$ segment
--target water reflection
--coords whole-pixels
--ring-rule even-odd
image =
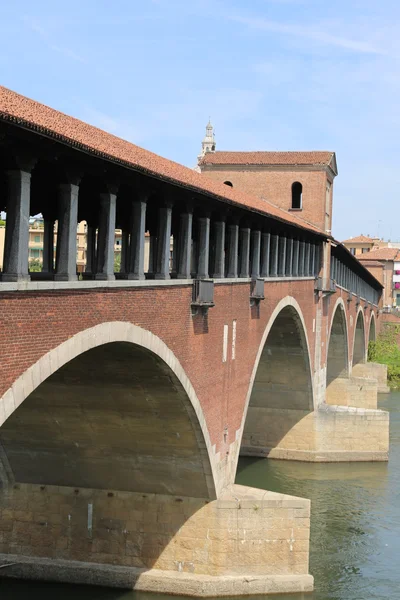
[[[316,590],[313,594],[269,596],[268,600],[362,600],[394,599],[400,597],[400,570],[397,558],[400,552],[400,393],[392,393],[381,401],[380,408],[391,411],[391,442],[389,463],[313,464],[266,460],[244,459],[240,461],[237,482],[271,490],[310,498],[312,503],[312,515],[310,571],[315,577]],[[166,596],[87,587],[0,580],[0,600],[27,600],[31,596],[45,600],[167,600]]]

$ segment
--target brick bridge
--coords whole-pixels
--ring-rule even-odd
[[[312,590],[313,579],[308,573],[309,501],[234,484],[239,454],[310,461],[388,460],[388,416],[377,407],[377,390],[386,388],[384,368],[366,362],[367,345],[379,328],[378,306],[382,287],[346,249],[321,230],[263,200],[247,195],[0,87],[0,198],[7,215],[2,280],[0,284],[1,327],[0,474],[0,562],[2,575],[92,583],[196,595],[245,594]],[[28,218],[43,213],[45,243],[42,273],[28,273]],[[79,220],[87,223],[87,271],[78,277],[76,266],[76,230]],[[122,271],[114,273],[114,229],[122,229]],[[149,241],[149,257],[145,260],[145,242]]]

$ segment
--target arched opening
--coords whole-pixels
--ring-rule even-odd
[[[210,497],[207,482],[210,469],[202,448],[204,441],[197,417],[182,385],[166,363],[149,349],[127,342],[116,342],[102,345],[87,351],[68,362],[37,387],[0,428],[0,441],[14,481],[23,483],[187,496],[202,498]]]
[[[292,185],[292,201],[291,208],[294,209],[302,209],[302,194],[303,190],[302,185],[300,182],[294,182]]]
[[[298,446],[290,434],[297,423],[313,410],[313,393],[308,349],[303,325],[299,314],[293,306],[286,306],[277,315],[266,338],[260,357],[255,376],[247,412],[241,447],[241,456],[273,456],[279,458],[288,458],[287,451],[292,449],[297,450]]]
[[[9,535],[1,552],[45,559],[78,561],[107,564],[176,571],[178,561],[187,560],[187,538],[191,536],[196,519],[205,519],[202,510],[216,497],[213,458],[209,452],[210,442],[193,388],[174,355],[156,336],[129,323],[112,322],[99,325],[78,334],[42,358],[25,373],[2,398],[7,421],[0,412],[0,502],[2,516],[7,514]],[[23,512],[24,530],[15,511],[18,506]],[[17,552],[14,540],[18,538],[21,545]],[[29,534],[25,526],[29,518]]]
[[[224,184],[230,187],[234,187],[233,186],[232,182],[228,181],[224,181]]]
[[[353,366],[360,363],[365,363],[366,358],[365,337],[364,319],[361,311],[358,312],[354,336],[353,355]]]
[[[371,313],[370,324],[369,333],[369,337],[368,341],[371,342],[377,341],[376,340],[376,326],[375,317],[374,313]]]
[[[326,372],[327,370],[327,388],[336,378],[348,378],[348,353],[347,330],[345,314],[344,308],[342,304],[338,304],[335,311],[332,322],[328,346],[327,361]]]

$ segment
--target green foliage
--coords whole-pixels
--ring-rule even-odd
[[[0,227],[5,227],[6,223],[6,221],[2,219],[0,219]]]
[[[121,252],[115,252],[114,257],[114,271],[115,273],[119,273],[121,268]]]
[[[400,387],[400,348],[397,341],[398,337],[400,334],[400,324],[386,323],[376,341],[370,341],[368,349],[368,360],[374,362],[388,365],[388,382],[390,386],[396,388]]]
[[[40,260],[35,258],[29,260],[29,271],[32,272],[41,272],[42,270],[42,264]]]

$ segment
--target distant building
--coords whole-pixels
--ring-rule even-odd
[[[43,219],[40,217],[31,217],[29,224],[29,262],[43,264],[44,235],[44,230]],[[87,253],[86,232],[86,221],[81,221],[77,226],[77,267],[78,273],[84,272],[86,264]],[[121,253],[122,243],[122,234],[121,230],[115,230],[115,237],[114,252],[118,262],[118,257]],[[2,269],[3,263],[4,244],[5,236],[5,226],[0,226],[0,269]],[[57,221],[54,230],[54,260],[56,255],[57,233]]]
[[[360,262],[384,285],[383,298],[383,305],[387,307],[400,307],[400,248],[381,247],[370,251],[359,257]]]
[[[385,244],[383,241],[376,237],[373,238],[365,235],[361,235],[356,237],[347,239],[342,242],[348,249],[353,255],[357,256],[368,253],[374,248],[382,247],[381,244]]]
[[[333,181],[337,173],[335,152],[315,151],[293,152],[259,151],[253,152],[217,151],[212,125],[208,123],[202,145],[202,150],[198,158],[198,170],[210,178],[221,182],[227,185],[260,197],[287,211],[295,211],[306,221],[331,234]]]

